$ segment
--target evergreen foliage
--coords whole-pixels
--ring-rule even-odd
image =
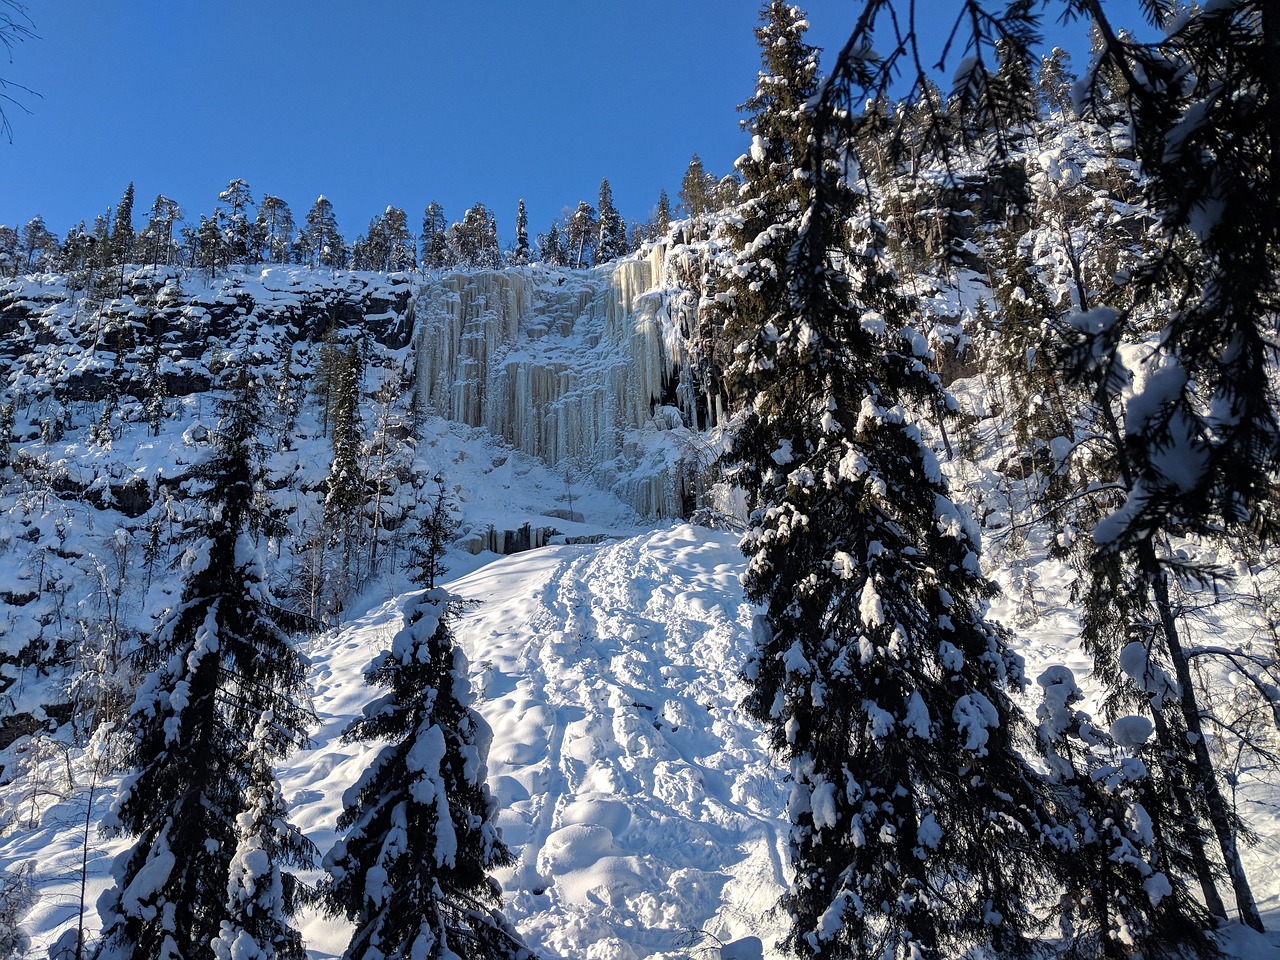
[[[433,201],[424,212],[420,242],[421,246],[420,262],[424,269],[437,270],[454,265],[453,256],[448,244],[446,231],[448,226],[443,209],[439,204]]]
[[[715,178],[706,172],[699,156],[695,153],[692,157],[682,181],[682,185],[679,193],[682,212],[687,217],[696,219],[706,216],[712,210],[712,196],[715,184]]]
[[[656,238],[660,239],[665,237],[670,228],[671,216],[670,201],[664,188],[659,194],[656,216],[654,223],[654,233]]]
[[[219,194],[219,201],[226,209],[221,218],[223,229],[223,240],[230,263],[246,263],[256,261],[259,256],[259,245],[254,234],[254,228],[248,217],[248,209],[254,203],[250,187],[245,180],[237,178],[229,182],[228,187]]]
[[[580,201],[568,221],[565,233],[567,252],[571,266],[578,269],[591,264],[599,231],[595,208],[585,201]]]
[[[1026,761],[1030,728],[1011,699],[1021,681],[1020,663],[982,614],[992,587],[980,573],[976,537],[954,505],[920,425],[946,404],[927,349],[886,269],[882,237],[873,223],[851,235],[845,224],[865,222],[864,201],[849,190],[851,131],[835,108],[808,117],[788,105],[804,103],[804,85],[774,82],[772,77],[812,77],[800,12],[777,2],[766,7],[761,33],[767,65],[751,107],[759,138],[744,173],[744,193],[761,198],[778,184],[801,181],[804,204],[755,204],[759,219],[744,248],[795,238],[786,259],[765,267],[741,322],[752,334],[738,350],[732,377],[747,412],[729,455],[753,508],[742,548],[751,557],[744,583],[749,598],[764,605],[746,707],[766,725],[771,745],[790,762],[793,883],[783,902],[793,921],[787,947],[811,956],[949,956],[983,944],[1008,953],[1025,949],[1031,904],[1048,880],[1039,837],[1051,824],[1047,792]],[[804,178],[786,176],[802,156]]]
[[[134,198],[134,184],[130,182],[117,206],[110,236],[111,254],[113,264],[122,264],[132,261],[134,252],[135,233],[132,221]]]
[[[345,243],[339,231],[331,202],[322,195],[315,202],[307,215],[303,232],[305,239],[305,250],[312,266],[318,264],[332,268],[340,268],[346,265],[347,255]]]
[[[607,179],[602,179],[600,187],[598,207],[598,233],[594,256],[594,263],[599,264],[611,261],[627,255],[629,251],[625,222],[613,204],[612,189]]]
[[[519,958],[531,955],[500,911],[500,889],[488,873],[513,861],[495,825],[496,804],[486,785],[486,756],[491,733],[474,708],[465,659],[454,643],[449,623],[455,602],[443,590],[430,590],[410,601],[404,627],[366,672],[367,681],[386,690],[345,732],[345,738],[388,742],[358,783],[349,791],[339,825],[344,837],[324,859],[330,876],[322,890],[326,905],[354,921],[356,928],[343,960],[409,960]]]
[[[260,258],[272,263],[290,263],[291,241],[295,228],[293,216],[288,204],[280,198],[269,194],[264,194],[258,207],[258,211],[254,226],[254,235],[262,245],[259,254]]]
[[[475,269],[493,269],[501,265],[501,254],[494,217],[481,202],[466,210],[462,221],[450,226],[447,235],[451,263]]]
[[[160,193],[155,199],[149,212],[148,222],[138,240],[141,259],[154,265],[161,264],[170,265],[174,263],[176,251],[174,247],[174,225],[183,219],[179,204]]]
[[[1037,712],[1039,736],[1049,762],[1050,775],[1064,790],[1064,807],[1075,815],[1065,819],[1071,833],[1064,862],[1071,867],[1065,903],[1073,907],[1062,920],[1076,951],[1115,960],[1126,960],[1140,943],[1144,957],[1177,959],[1215,953],[1204,932],[1209,918],[1172,868],[1177,855],[1167,830],[1174,793],[1154,776],[1143,758],[1153,725],[1143,717],[1124,716],[1108,732],[1094,726],[1089,716],[1075,707],[1083,698],[1070,669],[1054,665],[1037,678],[1044,698]]]
[[[416,508],[418,527],[410,547],[410,557],[406,569],[412,582],[428,589],[434,589],[439,576],[448,571],[444,560],[457,526],[453,513],[454,507],[446,495],[443,479],[438,475],[434,480],[437,488],[435,494],[423,499],[420,495]]]
[[[528,233],[528,220],[523,198],[519,199],[515,224],[516,232],[515,246],[512,252],[511,261],[514,265],[521,265],[529,262],[531,254],[530,243]]]
[[[21,229],[16,260],[24,272],[47,269],[58,252],[58,241],[55,235],[48,230],[42,217],[37,215]]]
[[[556,267],[568,265],[569,260],[563,237],[558,224],[553,222],[546,233],[539,236],[538,258],[544,265]]]
[[[278,621],[254,541],[255,534],[272,531],[271,518],[260,509],[255,492],[262,479],[256,436],[264,415],[255,384],[242,368],[235,372],[212,454],[195,472],[206,513],[194,526],[195,541],[183,560],[186,576],[181,599],[152,637],[156,668],[139,689],[129,718],[133,739],[128,758],[135,772],[126,778],[106,826],[136,839],[113,865],[113,885],[99,901],[104,933],[96,956],[106,958],[201,958],[227,929],[244,929],[247,907],[234,894],[233,864],[247,856],[250,844],[301,863],[310,858],[305,843],[281,815],[265,818],[253,813],[274,785],[269,766],[303,740],[312,719],[303,663]],[[298,957],[287,922],[297,887],[280,879],[281,902],[256,919],[252,934],[263,952],[281,948],[280,957]]]
[[[359,461],[363,424],[360,412],[360,388],[363,366],[359,345],[353,342],[341,358],[336,358],[331,400],[333,458],[330,469],[324,506],[324,524],[332,541],[343,543],[344,557],[350,558],[355,547],[354,538],[361,522],[361,513],[365,503],[365,483]]]
[[[353,247],[353,265],[355,269],[365,269],[386,272],[410,270],[416,267],[415,244],[407,226],[406,214],[402,209],[388,206],[383,214],[371,221],[365,238]]]

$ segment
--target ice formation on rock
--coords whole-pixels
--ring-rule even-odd
[[[450,274],[424,282],[415,298],[415,410],[420,414],[432,414],[482,428],[571,476],[591,475],[600,486],[613,489],[645,516],[680,516],[684,501],[679,432],[696,419],[685,326],[671,317],[668,292],[659,288],[664,273],[665,251],[658,246],[650,254],[582,272],[534,267]],[[670,442],[651,436],[641,443],[637,432],[672,431]]]

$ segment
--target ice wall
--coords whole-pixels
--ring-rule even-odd
[[[670,294],[661,288],[665,251],[659,246],[651,254],[583,272],[532,267],[453,274],[424,282],[415,302],[415,409],[484,428],[522,451],[578,476],[589,474],[603,486],[614,489],[646,516],[679,516],[682,510],[678,433],[687,425],[695,427],[692,384],[687,382],[689,366],[685,336],[669,312]],[[674,395],[675,410],[662,403]]]

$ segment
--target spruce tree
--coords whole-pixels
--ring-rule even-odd
[[[528,220],[523,198],[519,198],[516,219],[516,237],[515,246],[512,252],[512,263],[518,265],[527,264],[531,255],[528,231]]]
[[[699,156],[695,153],[692,157],[682,181],[680,196],[682,211],[686,217],[696,219],[706,216],[712,209],[712,193],[715,179],[707,173]]]
[[[783,269],[797,236],[799,215],[810,198],[800,171],[812,126],[803,106],[816,93],[818,52],[803,39],[808,24],[800,9],[778,0],[763,6],[756,34],[763,66],[753,96],[738,109],[750,115],[741,125],[752,138],[750,150],[737,163],[743,179],[740,201],[728,229],[734,257],[732,265],[721,271],[731,305],[725,320],[727,337],[707,336],[702,352],[710,364],[709,379],[719,381],[738,344],[758,335],[785,294],[788,278]]]
[[[386,690],[343,734],[348,740],[375,740],[387,743],[351,792],[338,824],[344,836],[324,859],[330,876],[321,889],[328,908],[353,920],[356,928],[343,960],[485,960],[529,957],[530,953],[500,911],[501,891],[489,872],[514,862],[495,825],[496,803],[486,784],[486,747],[491,735],[474,707],[465,659],[454,643],[450,623],[456,604],[444,590],[429,590],[409,601],[404,627],[366,671],[366,681]]]
[[[439,576],[448,571],[444,560],[457,526],[453,512],[454,508],[446,495],[442,477],[437,476],[434,481],[437,488],[435,493],[424,499],[420,490],[415,511],[418,524],[411,543],[409,561],[405,568],[412,582],[428,589],[434,589]]]
[[[546,233],[539,236],[538,259],[545,265],[555,267],[562,267],[568,265],[568,256],[565,246],[563,237],[558,224],[553,222]]]
[[[134,185],[130,181],[116,209],[110,236],[111,253],[113,265],[128,263],[133,259],[135,240],[135,233],[132,221],[134,198]]]
[[[1157,242],[1142,265],[1119,277],[1109,305],[1085,311],[1070,322],[1068,333],[1075,342],[1069,376],[1085,389],[1096,388],[1100,411],[1118,448],[1125,502],[1091,531],[1105,564],[1120,563],[1150,599],[1149,617],[1179,689],[1183,760],[1204,800],[1243,922],[1260,931],[1263,923],[1241,861],[1238,828],[1233,824],[1204,725],[1204,712],[1169,593],[1178,578],[1206,585],[1217,572],[1185,561],[1172,547],[1172,537],[1216,538],[1224,531],[1235,538],[1250,528],[1274,538],[1276,514],[1264,506],[1275,499],[1280,466],[1280,421],[1271,386],[1275,381],[1274,325],[1280,298],[1276,281],[1280,252],[1280,164],[1275,163],[1280,96],[1274,63],[1280,29],[1274,5],[1261,0],[1192,6],[1178,13],[1168,33],[1146,43],[1112,24],[1102,3],[1061,0],[1064,13],[1089,17],[1095,50],[1092,67],[1077,89],[1086,115],[1105,123],[1124,119],[1145,179],[1145,196],[1158,221]],[[892,0],[868,7],[833,69],[859,83],[861,96],[885,89],[907,53],[918,54],[917,36],[904,34]],[[980,71],[997,38],[1026,63],[1040,35],[1032,5],[974,3],[965,3],[948,47],[966,50],[967,75]],[[998,98],[958,97],[948,111],[970,129],[1015,130]],[[889,56],[875,61],[860,52],[878,46],[877,19],[894,31]],[[1171,5],[1149,4],[1152,20],[1174,15]],[[915,55],[917,66],[933,58]]]
[[[360,458],[363,423],[360,410],[360,386],[363,368],[359,344],[354,342],[337,363],[331,397],[333,458],[328,475],[323,517],[326,530],[331,543],[342,545],[344,568],[350,574],[352,562],[359,557],[358,543],[363,527],[363,513],[367,500],[365,477],[360,467]]]
[[[598,205],[598,234],[594,258],[596,264],[608,262],[627,255],[628,246],[625,222],[614,205],[611,186],[606,178],[601,180]]]
[[[0,404],[0,472],[8,468],[11,462],[11,447],[15,422],[15,406],[13,400],[6,397]]]
[[[1093,725],[1091,717],[1075,707],[1084,698],[1069,668],[1054,665],[1037,678],[1044,697],[1037,711],[1038,731],[1051,779],[1058,785],[1065,825],[1056,840],[1066,848],[1062,861],[1070,866],[1062,927],[1069,932],[1075,954],[1126,960],[1139,948],[1145,958],[1175,960],[1217,953],[1204,932],[1209,921],[1204,908],[1190,893],[1180,876],[1176,840],[1168,831],[1176,787],[1162,781],[1144,757],[1155,752],[1147,745],[1154,726],[1141,716],[1121,716],[1108,732]]]
[[[1011,699],[1022,680],[1019,660],[983,614],[993,587],[981,574],[976,535],[953,502],[923,427],[948,402],[928,364],[932,357],[886,267],[882,235],[849,185],[855,180],[847,102],[808,113],[802,86],[786,92],[770,76],[812,77],[802,14],[782,3],[766,5],[761,34],[766,70],[750,107],[757,136],[744,177],[756,220],[740,254],[755,265],[737,326],[745,335],[730,375],[746,412],[729,457],[752,508],[743,548],[750,558],[743,586],[766,610],[757,622],[758,649],[749,668],[747,709],[765,725],[772,747],[790,763],[793,883],[782,902],[793,922],[786,946],[807,956],[952,957],[974,947],[1015,952],[1025,946],[1033,903],[1047,883],[1041,834],[1051,824],[1049,796],[1022,754],[1034,746],[1029,725]],[[792,47],[785,65],[770,65],[769,55]],[[803,192],[800,205],[779,201],[793,188]]]
[[[654,227],[655,239],[664,239],[670,227],[671,216],[670,202],[665,189],[660,190]]]
[[[235,850],[230,862],[226,904],[227,919],[222,919],[219,934],[211,946],[216,960],[306,960],[308,955],[299,932],[288,923],[300,905],[305,888],[284,867],[306,869],[314,866],[314,847],[288,820],[288,808],[270,764],[273,715],[268,711],[261,720],[250,745],[251,762],[245,796],[246,808],[236,819]]]
[[[462,222],[451,225],[446,234],[447,241],[453,263],[475,269],[493,269],[501,265],[501,254],[493,215],[481,202],[466,210]]]
[[[180,600],[150,640],[159,664],[139,688],[130,716],[132,774],[126,778],[105,828],[134,837],[134,845],[119,856],[113,867],[113,884],[98,901],[104,928],[97,955],[102,960],[195,960],[206,957],[225,927],[244,928],[244,903],[228,893],[244,879],[231,876],[237,858],[247,863],[251,835],[259,851],[279,851],[281,860],[306,861],[306,846],[280,812],[268,818],[256,814],[272,784],[270,765],[303,741],[312,716],[303,663],[277,618],[254,536],[272,528],[255,495],[263,475],[256,436],[266,415],[247,371],[235,368],[211,456],[194,471],[205,513],[194,525],[195,540],[184,558],[186,577]],[[252,933],[262,949],[295,942],[287,927],[290,905],[260,918]],[[262,876],[261,857],[253,856],[254,873]],[[247,811],[255,825],[251,831],[240,819]],[[280,956],[298,956],[290,946]]]
[[[208,218],[201,215],[199,225],[194,232],[194,266],[208,269],[211,280],[219,268],[229,263],[229,251],[221,224],[221,213],[215,212],[214,218]]]

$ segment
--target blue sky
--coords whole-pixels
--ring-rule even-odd
[[[609,177],[617,206],[628,219],[647,216],[664,187],[673,199],[693,151],[714,174],[726,174],[745,145],[735,107],[750,95],[760,61],[753,34],[759,6],[750,0],[577,0],[472,0],[465,2],[370,0],[215,0],[61,0],[28,4],[39,37],[21,44],[2,75],[40,94],[24,98],[31,114],[9,108],[15,142],[0,144],[0,222],[18,226],[40,213],[55,234],[116,204],[128,182],[135,182],[137,225],[158,192],[177,200],[190,220],[211,212],[230,178],[244,178],[255,193],[282,196],[300,220],[320,193],[328,196],[349,241],[389,204],[404,207],[415,231],[426,203],[438,199],[452,221],[478,200],[495,211],[502,236],[511,236],[517,199],[524,196],[534,234],[582,198],[595,203],[601,177]],[[843,43],[860,6],[852,0],[816,0],[808,4],[811,42],[834,51]],[[935,0],[940,18],[952,0]]]

